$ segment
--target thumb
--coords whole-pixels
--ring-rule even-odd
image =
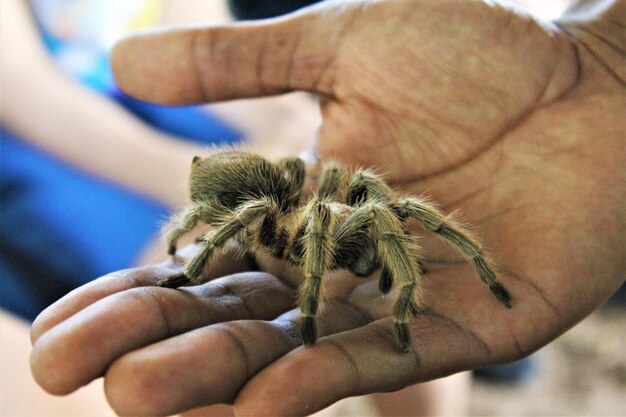
[[[120,88],[130,95],[142,100],[166,104],[187,104],[277,94],[300,89],[332,96],[333,75],[331,70],[334,55],[346,22],[346,13],[324,13],[324,19],[319,19],[320,7],[312,7],[283,18],[254,22],[246,22],[217,27],[188,27],[142,32],[119,42],[111,52],[112,70]]]

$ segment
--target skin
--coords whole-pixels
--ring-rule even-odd
[[[234,403],[237,415],[306,415],[348,396],[392,390],[465,370],[522,358],[556,338],[604,302],[624,280],[626,252],[624,126],[624,1],[579,2],[556,24],[543,23],[499,5],[473,1],[418,1],[332,3],[266,23],[148,33],[122,42],[113,53],[113,65],[122,88],[142,99],[174,104],[259,96],[293,90],[313,91],[322,97],[323,122],[313,148],[320,159],[334,158],[347,165],[378,166],[398,189],[410,194],[426,193],[446,212],[458,211],[497,262],[500,279],[513,295],[513,309],[505,309],[478,280],[474,271],[445,246],[429,236],[420,239],[429,272],[423,282],[428,308],[409,326],[414,348],[408,355],[397,352],[389,309],[395,296],[380,297],[376,281],[359,280],[340,272],[327,279],[327,303],[319,317],[323,336],[314,347],[302,348],[296,338],[298,313],[292,309],[298,274],[272,260],[260,259],[260,271],[249,272],[245,258],[235,262],[227,251],[207,271],[207,284],[180,290],[146,287],[165,275],[179,271],[184,254],[163,265],[117,272],[74,291],[41,314],[32,327],[32,370],[37,381],[51,393],[66,394],[103,375],[108,401],[119,414],[169,414],[212,403]]]

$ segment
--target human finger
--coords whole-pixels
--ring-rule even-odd
[[[535,302],[532,306],[520,300],[531,296],[532,292],[519,283],[506,280],[520,301],[515,312],[505,308],[480,284],[470,268],[460,266],[434,269],[423,282],[423,289],[427,296],[427,309],[409,323],[412,350],[403,354],[398,347],[392,319],[389,313],[394,297],[375,297],[379,285],[374,280],[356,288],[349,297],[350,302],[366,312],[375,321],[349,331],[320,338],[314,346],[290,352],[255,375],[240,392],[235,402],[237,415],[247,416],[268,415],[308,415],[346,397],[397,390],[413,384],[445,376],[456,372],[515,359],[537,347],[521,337],[518,327],[529,325],[517,317],[532,317],[532,308],[541,309]]]
[[[218,27],[179,28],[146,32],[124,39],[115,46],[111,54],[111,64],[117,83],[127,93],[140,99],[165,104],[195,103],[275,94],[295,90],[312,91],[325,94],[332,94],[333,73],[329,71],[344,26],[349,19],[349,13],[326,13],[323,19],[316,19],[315,6],[284,18],[258,22],[246,22]]]
[[[110,295],[134,288],[153,285],[158,281],[164,278],[182,272],[183,262],[197,251],[197,246],[188,246],[180,251],[178,255],[159,265],[136,268],[113,272],[80,287],[67,294],[40,313],[31,326],[31,343],[34,343],[48,330],[67,319],[88,306]],[[250,258],[239,256],[235,248],[231,249],[223,251],[216,255],[216,260],[205,269],[205,279],[209,280],[214,278],[252,269]]]
[[[240,389],[253,375],[300,344],[298,333],[299,313],[295,308],[272,321],[250,320],[232,321],[213,325],[183,334],[126,354],[114,363],[105,376],[105,388],[108,400],[115,411],[121,415],[167,415],[206,405],[232,402]],[[345,303],[328,303],[319,318],[321,334],[337,333],[363,324],[369,319],[358,310]]]
[[[61,395],[69,393],[103,374],[112,362],[125,353],[198,327],[222,321],[249,319],[273,319],[293,305],[292,289],[273,276],[259,272],[248,272],[217,279],[203,285],[177,290],[153,287],[140,287],[117,293],[96,302],[46,332],[35,342],[31,355],[31,366],[34,378],[48,392]]]
[[[235,408],[237,416],[304,416],[325,408],[343,398],[377,392],[389,392],[398,390],[410,385],[449,375],[462,370],[469,369],[483,360],[487,352],[479,342],[468,341],[465,333],[452,327],[445,319],[423,316],[411,324],[414,346],[410,353],[400,353],[396,344],[392,319],[383,319],[350,331],[320,339],[316,345],[292,351],[260,372],[240,392],[235,402]]]

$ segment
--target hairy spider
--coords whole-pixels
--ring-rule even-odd
[[[193,205],[172,218],[165,232],[170,254],[175,254],[178,239],[191,230],[201,221],[214,227],[199,240],[201,251],[187,263],[184,273],[163,279],[156,285],[173,288],[190,283],[198,283],[204,267],[218,249],[233,238],[253,253],[261,251],[282,259],[303,269],[304,278],[300,286],[298,304],[301,313],[300,334],[304,345],[314,344],[317,337],[315,316],[318,308],[323,277],[330,270],[344,268],[361,277],[366,277],[381,268],[379,288],[382,293],[389,292],[393,283],[400,286],[393,310],[394,328],[400,348],[405,352],[410,349],[408,323],[422,308],[422,299],[418,284],[422,276],[418,248],[408,231],[405,220],[413,218],[454,246],[476,269],[480,278],[505,307],[511,307],[511,298],[508,292],[498,281],[479,245],[464,229],[452,222],[430,204],[417,197],[400,198],[379,176],[368,170],[358,170],[350,177],[337,164],[329,163],[323,167],[316,193],[305,204],[300,203],[305,174],[304,162],[297,157],[285,158],[274,164],[252,153],[226,151],[204,158],[197,157],[193,159],[190,177],[190,192]]]

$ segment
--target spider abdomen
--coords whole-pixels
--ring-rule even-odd
[[[191,198],[194,202],[205,199],[209,196],[214,196],[222,205],[231,210],[235,210],[238,206],[248,201],[265,197],[271,197],[282,205],[291,193],[291,187],[281,171],[273,164],[258,155],[231,151],[219,153],[207,158],[195,160],[192,166],[189,185]]]

